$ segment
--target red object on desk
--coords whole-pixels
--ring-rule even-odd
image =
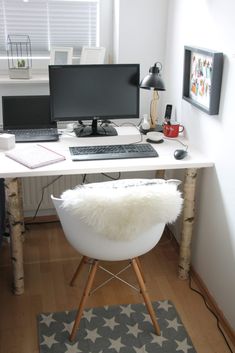
[[[174,123],[176,124],[164,124],[163,127],[163,134],[167,137],[173,138],[178,137],[179,133],[184,131],[184,126],[183,126],[178,123]]]

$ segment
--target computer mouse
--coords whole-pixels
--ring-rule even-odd
[[[178,149],[174,151],[174,155],[175,159],[180,160],[186,157],[188,153],[186,150],[180,149]]]

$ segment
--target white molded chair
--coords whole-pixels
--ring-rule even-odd
[[[72,331],[69,339],[73,341],[75,337],[83,312],[88,295],[90,294],[95,275],[98,268],[107,271],[101,266],[99,266],[99,261],[114,261],[131,260],[127,268],[132,265],[134,271],[136,275],[139,286],[152,321],[155,332],[160,336],[160,329],[147,291],[139,257],[152,249],[159,242],[165,226],[165,222],[160,222],[153,224],[145,230],[138,233],[130,239],[113,239],[102,235],[96,228],[91,225],[84,219],[84,215],[77,213],[69,207],[64,207],[64,200],[60,198],[51,197],[56,210],[66,237],[69,242],[79,253],[83,255],[82,259],[71,281],[71,285],[74,285],[75,281],[85,263],[90,263],[91,266],[88,277]],[[171,188],[173,193],[172,197],[176,199],[176,203],[179,205],[174,218],[179,214],[182,201],[181,197],[175,186],[175,191]],[[100,187],[105,184],[105,192],[109,194],[108,190],[106,186],[120,185],[120,183],[110,182],[100,183]],[[120,270],[118,274],[112,274],[111,278],[116,278],[133,287],[118,276],[124,270]],[[86,185],[89,192],[94,184],[94,194],[98,184],[99,183]],[[99,192],[98,197],[98,202],[103,198]],[[113,189],[109,191],[115,193],[117,189]],[[120,199],[120,207],[123,205],[122,199]],[[137,194],[137,199],[141,197]],[[82,194],[82,186],[80,189]],[[87,202],[84,198],[83,202]]]

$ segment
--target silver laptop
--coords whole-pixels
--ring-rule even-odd
[[[17,142],[34,142],[57,141],[59,136],[56,122],[51,122],[50,109],[50,96],[44,95],[39,95],[37,96],[2,96],[2,103],[3,129],[4,132],[14,134]]]

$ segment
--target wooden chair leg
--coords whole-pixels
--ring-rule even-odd
[[[131,260],[134,271],[136,274],[137,278],[141,291],[141,293],[143,297],[147,308],[151,318],[155,331],[157,335],[161,335],[160,328],[156,319],[156,316],[152,305],[148,294],[147,289],[143,280],[138,264],[138,259],[137,261],[135,257],[134,259]]]
[[[142,278],[144,282],[145,284],[146,282],[144,274],[142,267],[141,262],[139,257],[137,257],[135,258],[139,268]]]
[[[95,259],[91,266],[91,270],[90,270],[86,285],[84,290],[83,293],[76,316],[75,321],[71,334],[69,338],[70,341],[73,341],[75,337],[83,312],[85,304],[91,289],[94,279],[98,267],[99,261]]]
[[[77,278],[80,273],[82,269],[84,264],[86,264],[87,260],[88,262],[88,257],[84,256],[83,256],[76,270],[70,283],[70,286],[74,286],[76,278]]]

